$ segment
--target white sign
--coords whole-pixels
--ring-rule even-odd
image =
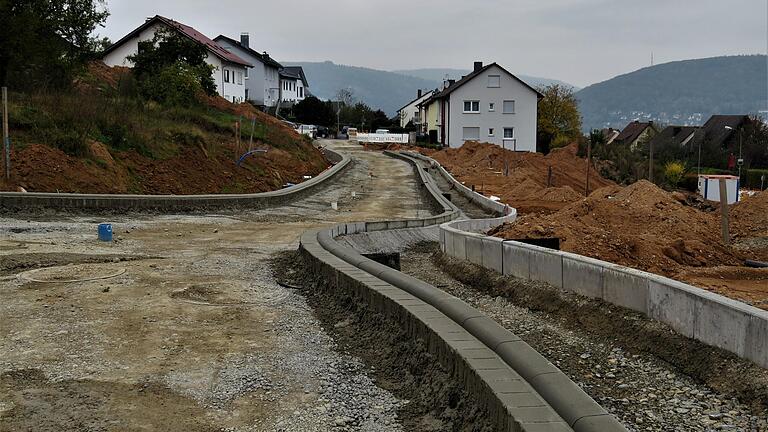
[[[409,143],[409,134],[370,134],[358,133],[356,139],[360,142],[383,143]]]

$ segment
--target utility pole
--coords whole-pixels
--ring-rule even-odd
[[[8,120],[8,112],[7,91],[7,87],[2,87],[2,95],[3,115],[2,119],[3,123],[3,140],[5,152],[5,176],[7,181],[11,180],[10,179],[10,142]]]

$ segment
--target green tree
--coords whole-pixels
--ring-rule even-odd
[[[212,76],[213,67],[205,62],[208,54],[206,47],[174,31],[157,31],[152,40],[139,42],[138,53],[127,58],[134,63],[133,72],[139,84],[140,90],[144,97],[163,103],[172,104],[190,104],[194,102],[198,92],[202,91],[211,96],[216,94],[216,86]]]
[[[576,99],[573,90],[569,87],[558,84],[554,84],[538,89],[545,97],[538,102],[538,131],[549,142],[551,147],[561,147],[579,139],[581,135],[581,120]]]
[[[293,110],[296,120],[301,123],[317,125],[329,127],[336,124],[336,112],[333,108],[331,102],[325,102],[313,96],[309,96],[295,105]]]
[[[94,29],[104,24],[109,14],[104,0],[0,0],[0,85],[23,90],[50,86],[63,87],[70,84],[72,75],[88,60],[94,58],[97,51],[103,45],[103,40],[93,36]]]

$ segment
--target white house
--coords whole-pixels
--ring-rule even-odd
[[[298,66],[287,66],[280,70],[281,90],[281,101],[289,103],[298,103],[306,98],[309,85],[302,67]]]
[[[437,113],[434,119],[428,118],[429,126],[437,128],[439,142],[450,147],[460,147],[467,141],[475,141],[491,143],[511,150],[532,152],[536,152],[537,122],[537,108],[538,100],[543,97],[539,92],[496,63],[485,66],[480,62],[475,62],[474,70],[460,80],[447,86],[429,100],[428,112]],[[429,118],[435,114],[426,114]]]
[[[148,19],[140,26],[109,47],[103,54],[102,61],[109,66],[133,66],[128,57],[135,55],[138,51],[138,42],[152,40],[157,32],[161,30],[169,30],[177,32],[206,47],[208,54],[206,62],[214,67],[213,78],[216,85],[218,94],[230,101],[236,103],[245,101],[245,78],[247,71],[252,65],[236,55],[219,46],[215,42],[193,28],[170,19],[158,15]]]
[[[423,93],[421,89],[418,89],[416,98],[398,110],[398,114],[400,121],[400,127],[405,128],[411,121],[417,128],[422,124],[421,111],[419,105],[431,97],[435,92],[434,90]]]
[[[217,44],[252,64],[254,68],[246,69],[245,84],[245,99],[258,106],[275,107],[280,97],[280,83],[279,72],[282,65],[270,57],[267,52],[260,53],[251,48],[248,33],[242,33],[239,41],[230,38],[222,35],[217,36],[214,40]]]

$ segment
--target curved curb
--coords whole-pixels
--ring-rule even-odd
[[[417,337],[423,337],[442,360],[484,404],[501,430],[518,431],[563,431],[594,432],[626,431],[615,418],[609,414],[558,369],[519,338],[461,300],[431,285],[366,258],[351,248],[342,245],[333,239],[340,235],[404,228],[421,227],[452,221],[460,214],[459,210],[444,197],[432,178],[414,159],[403,154],[385,151],[387,155],[405,160],[414,165],[421,181],[442,213],[425,219],[340,224],[329,228],[305,232],[301,238],[300,251],[313,262],[318,271],[338,287],[343,286],[374,306],[405,321]]]
[[[92,211],[112,211],[149,210],[165,212],[210,209],[237,208],[262,208],[279,205],[302,196],[344,170],[352,160],[347,156],[326,148],[325,150],[327,157],[334,165],[315,177],[299,184],[275,191],[251,194],[166,195],[91,194],[0,192],[0,210],[17,210],[49,208],[59,210]]]

